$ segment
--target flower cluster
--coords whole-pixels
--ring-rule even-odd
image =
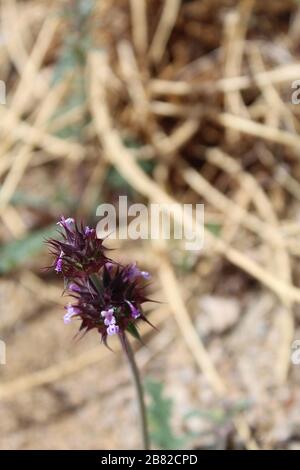
[[[51,252],[55,258],[53,267],[57,273],[61,273],[68,279],[85,276],[97,272],[99,269],[108,259],[105,254],[105,250],[103,246],[103,240],[97,238],[96,230],[82,224],[79,226],[75,223],[74,219],[61,217],[58,226],[62,228],[62,240],[52,239],[47,241],[51,247]]]
[[[148,322],[142,310],[142,304],[150,300],[146,296],[147,285],[146,281],[151,277],[148,272],[139,270],[136,264],[122,265],[105,256],[106,250],[103,245],[103,240],[97,238],[95,230],[88,227],[78,226],[73,219],[66,219],[62,217],[58,225],[62,228],[61,236],[62,240],[52,239],[48,241],[55,259],[52,266],[55,271],[62,274],[65,280],[66,291],[74,300],[65,307],[64,323],[68,324],[75,318],[79,318],[81,322],[80,330],[85,332],[95,328],[100,333],[102,340],[106,343],[107,337],[118,334],[122,335],[126,330],[138,338],[138,333],[135,322],[140,319]]]

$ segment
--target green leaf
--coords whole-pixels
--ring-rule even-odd
[[[27,207],[40,209],[49,207],[49,200],[46,198],[41,197],[20,191],[16,191],[12,197],[11,201],[14,205],[19,206],[27,206]]]
[[[146,391],[150,398],[150,403],[148,407],[148,415],[152,441],[154,445],[162,449],[168,450],[181,448],[187,439],[178,437],[173,433],[171,422],[174,404],[172,399],[166,398],[164,395],[164,385],[158,382],[147,380],[145,386]]]
[[[132,187],[122,175],[113,167],[111,167],[108,172],[107,177],[107,182],[110,188],[117,190],[121,190],[131,196],[132,196],[134,191]],[[146,173],[150,175],[152,174],[155,167],[155,163],[153,161],[149,161],[137,160],[138,166]],[[125,145],[129,148],[136,148],[133,143],[129,144],[125,140]],[[138,149],[138,144],[136,144],[136,145]]]
[[[192,410],[184,416],[184,421],[187,422],[194,417],[199,417],[211,422],[213,424],[218,427],[224,425],[230,421],[231,421],[234,416],[239,413],[249,409],[250,403],[248,400],[241,400],[235,403],[234,403],[227,409],[219,407],[212,408],[208,409]]]
[[[20,240],[15,240],[7,244],[0,247],[0,274],[5,274],[10,272],[24,263],[28,261],[39,252],[43,248],[45,239],[53,236],[56,231],[56,225],[51,225],[44,229],[39,230],[32,233]]]
[[[221,232],[221,228],[222,228],[220,224],[208,223],[209,224],[205,224],[205,226],[214,236],[219,237]]]
[[[108,186],[112,189],[121,191],[126,193],[130,195],[132,194],[132,188],[128,182],[124,178],[114,167],[111,167],[108,171],[107,176],[107,180]]]

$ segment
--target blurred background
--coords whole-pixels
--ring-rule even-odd
[[[292,362],[293,343],[300,338],[300,135],[300,104],[295,81],[300,80],[300,2],[291,0],[65,0],[0,0],[0,78],[6,85],[6,102],[0,108],[0,339],[6,343],[6,365],[0,365],[0,449],[134,449],[140,445],[136,399],[127,366],[116,341],[111,342],[113,353],[100,344],[98,333],[92,332],[79,341],[74,340],[78,325],[63,325],[62,281],[56,274],[42,269],[52,263],[43,240],[54,234],[59,215],[77,217],[91,225],[97,223],[96,208],[101,202],[117,204],[119,195],[127,195],[129,203],[205,203],[205,245],[201,251],[188,252],[179,241],[109,241],[121,262],[136,262],[152,274],[152,297],[162,302],[150,307],[149,318],[159,329],[142,328],[144,345],[133,340],[137,361],[144,378],[154,448],[223,449],[300,449],[300,365]]]

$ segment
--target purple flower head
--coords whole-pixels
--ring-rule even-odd
[[[68,281],[78,278],[84,277],[97,272],[105,263],[109,261],[105,254],[105,249],[103,245],[103,240],[97,238],[96,230],[75,223],[74,219],[70,218],[65,218],[62,216],[58,224],[62,230],[60,239],[53,238],[47,241],[51,248],[51,252],[55,258],[53,267],[56,272],[63,274]]]
[[[99,271],[96,277],[82,278],[77,280],[75,286],[71,283],[68,288],[70,295],[76,300],[72,307],[81,321],[80,330],[88,331],[95,328],[100,334],[102,339],[106,343],[107,337],[117,334],[123,334],[126,330],[132,331],[137,320],[141,320],[148,321],[142,311],[142,304],[149,300],[146,295],[146,287],[142,279],[136,279],[130,280],[124,275],[128,270],[128,266],[121,266],[116,264],[111,267],[103,266]],[[67,311],[67,322],[71,319],[68,314],[73,315],[73,310]]]
[[[145,282],[151,276],[145,271],[141,271],[136,264],[122,265],[113,261],[106,256],[102,240],[97,238],[96,230],[83,224],[79,225],[71,218],[62,217],[58,224],[61,229],[60,238],[47,240],[55,259],[53,265],[55,271],[63,275],[65,283],[65,291],[73,298],[73,302],[65,307],[64,323],[69,324],[75,316],[80,320],[80,331],[86,332],[95,328],[99,333],[105,345],[109,336],[118,335],[122,336],[127,331],[137,338],[139,337],[136,323],[141,320],[150,323],[145,316],[142,308],[144,303],[151,300],[147,297],[147,286]]]

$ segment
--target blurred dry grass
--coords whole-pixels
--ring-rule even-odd
[[[300,139],[299,106],[291,104],[292,82],[300,78],[300,11],[296,1],[171,0],[31,1],[1,0],[0,77],[7,85],[7,105],[0,108],[0,184],[1,249],[0,316],[1,336],[8,344],[8,365],[0,369],[1,448],[135,448],[139,441],[131,417],[137,413],[128,377],[120,356],[102,349],[93,335],[74,345],[71,338],[75,331],[61,327],[60,283],[55,277],[40,270],[48,261],[46,255],[37,255],[42,234],[48,233],[60,212],[93,220],[99,202],[116,202],[118,194],[127,194],[131,201],[206,203],[206,247],[201,253],[187,254],[179,243],[125,242],[117,251],[122,260],[137,260],[154,273],[156,298],[167,301],[150,315],[160,332],[144,331],[147,348],[136,345],[138,360],[145,373],[161,380],[175,401],[174,426],[177,431],[193,431],[197,434],[188,445],[196,447],[300,448],[299,392],[299,368],[290,366],[292,340],[299,337],[299,261]],[[224,423],[216,425],[199,416],[187,424],[183,416],[192,410],[232,410],[243,399],[250,404]],[[181,221],[180,205],[174,217]]]

